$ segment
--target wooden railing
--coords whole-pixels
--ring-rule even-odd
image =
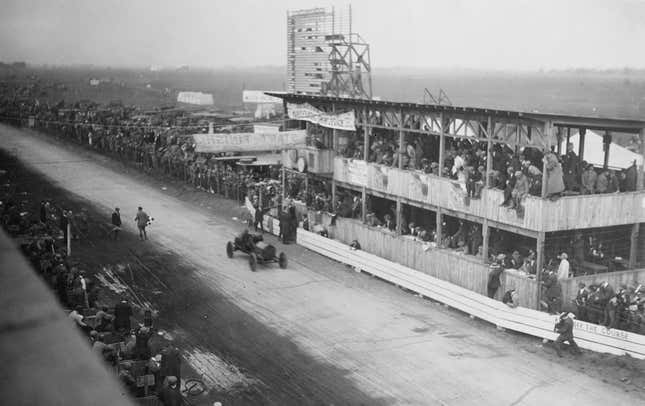
[[[351,241],[356,240],[361,244],[362,250],[413,269],[436,278],[484,295],[487,293],[488,267],[481,258],[460,253],[450,249],[440,249],[418,241],[408,236],[398,236],[392,232],[380,228],[370,227],[357,220],[338,218],[335,226],[327,226],[330,237],[348,245]],[[536,281],[513,270],[507,270],[502,278],[502,284],[497,293],[498,300],[507,289],[516,288],[520,293],[520,305],[530,308],[535,308],[537,304],[537,286]]]
[[[555,201],[543,200],[543,206],[542,231],[552,231],[612,226],[616,225],[640,223],[645,222],[645,191],[633,192],[562,197]]]
[[[450,179],[417,171],[403,170],[356,160],[336,157],[334,161],[334,179],[338,181],[364,187],[371,190],[402,198],[488,219],[500,223],[535,231],[554,231],[645,222],[645,192],[631,192],[627,193],[564,197],[554,201],[529,196],[524,199],[525,214],[523,218],[519,217],[515,210],[500,206],[503,201],[503,191],[496,189],[483,189],[481,199],[465,200],[466,193],[464,184]]]
[[[396,263],[361,250],[351,251],[348,245],[299,229],[297,238],[299,244],[320,254],[354,267],[429,298],[438,301],[498,326],[553,341],[558,335],[553,331],[557,316],[521,307],[512,309],[498,301]],[[602,326],[576,321],[574,325],[574,334],[580,347],[595,351],[622,355],[626,354],[639,359],[645,359],[645,336],[615,329],[609,330]]]

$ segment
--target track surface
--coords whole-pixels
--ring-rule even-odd
[[[637,404],[643,401],[643,392],[631,390],[628,394],[623,388],[575,370],[568,359],[564,364],[541,348],[536,340],[527,346],[527,339],[498,332],[489,326],[412,295],[296,246],[284,246],[271,238],[267,238],[289,256],[289,269],[281,270],[275,265],[260,267],[256,273],[249,272],[246,258],[239,256],[230,261],[225,255],[224,245],[241,227],[214,197],[213,209],[199,208],[161,189],[161,184],[116,170],[115,165],[93,153],[66,148],[36,133],[0,125],[0,146],[62,188],[86,200],[108,216],[112,207],[119,206],[127,229],[134,233],[134,224],[131,220],[139,204],[156,219],[149,231],[150,241],[139,242],[177,255],[193,271],[163,276],[169,296],[175,296],[176,333],[198,342],[203,349],[228,357],[239,366],[248,379],[246,384],[264,387],[266,404],[331,404],[504,405]]]

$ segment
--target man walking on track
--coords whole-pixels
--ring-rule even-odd
[[[134,219],[137,224],[137,225],[139,232],[139,236],[141,240],[147,240],[147,236],[146,231],[145,229],[149,222],[149,217],[146,212],[143,211],[142,207],[138,207],[138,211]]]
[[[117,206],[112,214],[111,220],[113,227],[110,233],[113,237],[115,241],[118,239],[118,233],[121,229],[122,222],[121,219],[120,214],[120,210]]]
[[[575,341],[574,342],[573,329],[574,324],[573,321],[573,317],[569,312],[565,312],[560,315],[560,320],[556,325],[554,329],[559,335],[555,342],[555,346],[556,352],[559,357],[562,357],[562,346],[564,342],[568,342],[570,346],[572,351],[575,355],[579,355],[581,352]]]

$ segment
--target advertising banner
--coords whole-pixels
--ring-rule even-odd
[[[243,103],[270,104],[282,104],[282,99],[272,96],[265,94],[264,91],[256,90],[243,90]]]
[[[287,103],[288,118],[292,119],[303,120],[329,128],[350,131],[355,131],[356,129],[354,112],[352,111],[336,114],[326,113],[307,103],[302,103],[298,104],[294,103]]]
[[[273,133],[262,132],[258,133],[235,133],[227,134],[223,133],[209,134],[193,134],[196,152],[209,153],[234,152],[267,151],[271,151],[304,147],[306,144],[306,134],[305,130],[290,131]]]
[[[348,160],[347,171],[347,176],[346,178],[348,183],[361,186],[367,186],[367,182],[368,178],[367,173],[367,165],[366,161],[360,160]]]

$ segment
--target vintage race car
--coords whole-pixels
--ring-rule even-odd
[[[287,268],[287,255],[281,252],[277,256],[275,246],[264,242],[261,234],[252,234],[246,231],[239,235],[232,241],[227,242],[226,248],[227,256],[232,259],[235,251],[241,251],[249,255],[249,265],[252,271],[256,271],[257,263],[277,262],[282,269]]]

